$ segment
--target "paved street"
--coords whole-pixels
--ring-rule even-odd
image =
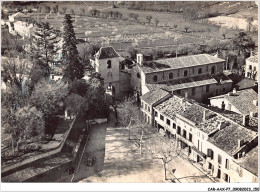
[[[132,139],[130,142],[128,139],[128,129],[120,127],[115,127],[113,120],[111,122],[94,126],[88,142],[84,151],[78,172],[74,175],[60,181],[63,182],[87,182],[170,182],[168,181],[164,181],[164,174],[163,163],[161,159],[156,159],[145,150],[144,149],[141,155],[139,149]],[[174,155],[174,159],[167,165],[167,170],[176,169],[175,176],[177,178],[176,182],[212,182],[209,178],[190,163],[179,155]],[[86,166],[85,164],[87,157],[94,155],[96,158],[96,162],[91,166]],[[167,173],[167,179],[173,178],[169,171]]]

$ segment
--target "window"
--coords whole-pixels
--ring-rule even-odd
[[[178,125],[177,128],[177,134],[181,135],[179,134],[181,134],[181,129]]]
[[[169,79],[173,79],[173,73],[169,73]]]
[[[159,112],[155,111],[155,117],[158,117],[158,113]]]
[[[226,182],[229,182],[229,177],[225,172],[224,174],[224,178]]]
[[[150,106],[148,106],[148,110],[150,113]]]
[[[253,70],[256,71],[256,66],[255,67],[254,65]]]
[[[222,162],[222,158],[221,155],[218,155],[218,162],[221,166]]]
[[[166,121],[167,125],[170,125],[170,120],[168,118]]]
[[[185,78],[188,74],[188,71],[186,69],[184,72],[184,76]]]
[[[164,116],[160,115],[160,119],[163,121],[164,120]]]
[[[229,169],[229,160],[227,158],[226,161],[225,167],[228,171]]]
[[[206,91],[208,94],[209,90],[209,85],[206,85]]]
[[[213,159],[214,157],[214,152],[210,149],[208,149],[207,152],[207,156],[211,158],[209,159]]]
[[[225,93],[226,90],[224,86],[222,91]]]
[[[179,69],[178,72],[178,78],[180,74],[179,73]]]
[[[174,130],[175,128],[176,130],[176,124],[174,122],[172,126]]]
[[[215,74],[215,66],[212,66],[211,69],[211,74]]]
[[[206,65],[206,72],[208,72],[208,65]]]
[[[147,110],[147,105],[145,103],[145,110]]]
[[[192,135],[193,134],[189,133],[189,141],[192,142]]]
[[[195,95],[195,87],[193,87],[192,90],[192,95]]]
[[[158,78],[156,74],[155,76],[154,74],[153,81],[156,82]]]
[[[107,68],[111,68],[112,67],[111,62],[111,60],[108,60],[107,63]]]
[[[202,73],[202,69],[200,67],[198,70],[198,74],[201,74]]]
[[[141,79],[140,78],[140,73],[137,73],[137,78]]]
[[[216,89],[216,95],[218,95],[218,89]]]
[[[183,130],[183,136],[186,140],[186,130]]]
[[[249,65],[249,70],[252,70],[252,65]]]

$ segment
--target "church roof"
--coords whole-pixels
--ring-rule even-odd
[[[101,47],[97,53],[95,55],[96,58],[99,59],[104,59],[111,58],[120,57],[120,55],[115,51],[113,47]]]

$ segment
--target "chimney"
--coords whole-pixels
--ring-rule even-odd
[[[236,94],[237,92],[235,87],[233,90],[233,94]]]
[[[248,126],[249,124],[249,116],[247,115],[243,115],[243,126]]]
[[[189,99],[188,98],[188,92],[185,92],[185,98]]]
[[[143,66],[143,54],[139,53],[138,55],[137,53],[137,63],[141,66]]]
[[[253,104],[256,106],[258,106],[258,100],[253,100]]]
[[[242,140],[238,139],[238,149],[242,147],[244,143],[244,142],[243,138]]]
[[[205,109],[203,112],[203,121],[206,121],[207,119],[207,111]]]
[[[227,124],[223,121],[221,121],[218,125],[218,129],[220,130],[224,128],[226,125]]]

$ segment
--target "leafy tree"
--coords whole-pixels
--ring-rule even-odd
[[[58,41],[58,36],[53,27],[50,27],[49,23],[47,22],[37,23],[37,27],[32,37],[32,39],[30,51],[31,58],[34,64],[34,66],[32,70],[32,74],[34,71],[43,70],[44,72],[42,76],[46,78],[49,77],[50,73],[50,66],[54,59],[57,54],[58,49],[58,45],[59,39]]]
[[[64,25],[63,30],[63,42],[62,51],[63,63],[65,64],[66,68],[64,71],[64,76],[65,81],[72,81],[76,79],[81,79],[84,75],[84,68],[83,64],[79,61],[79,56],[78,51],[76,45],[76,38],[73,25],[73,21],[70,15],[66,14],[64,18],[63,25]]]
[[[43,113],[37,110],[35,107],[26,106],[22,108],[21,108],[14,112],[4,115],[3,122],[2,124],[4,128],[4,132],[11,135],[12,141],[12,145],[13,151],[19,151],[19,144],[23,141],[27,142],[28,140],[33,138],[36,140],[41,137],[44,133],[44,129],[45,123],[43,119]]]
[[[72,113],[76,113],[75,114],[79,112],[80,108],[85,105],[86,105],[86,98],[83,97],[77,94],[73,93],[68,96],[67,97],[65,100],[65,105],[66,109],[71,111]]]
[[[83,97],[87,97],[87,95],[89,91],[89,84],[84,80],[76,80],[72,82],[72,83],[68,85],[69,95],[74,94],[76,94]]]
[[[156,18],[155,17],[154,22],[157,28],[159,22],[160,21]]]
[[[146,19],[148,22],[149,24],[151,22],[152,16],[150,15],[148,15],[147,14]]]
[[[251,37],[246,33],[244,32],[238,32],[240,33],[236,35],[232,40],[233,44],[233,49],[234,47],[237,51],[238,49],[238,51],[239,56],[242,52],[242,54],[249,53],[250,51],[255,49],[255,44]]]
[[[35,86],[34,90],[31,95],[29,102],[30,106],[34,106],[44,114],[44,119],[46,123],[46,127],[49,127],[51,122],[55,116],[56,115],[58,114],[60,109],[62,109],[62,108],[64,101],[68,94],[68,85],[66,84],[62,81],[49,81],[45,79],[43,79]]]

